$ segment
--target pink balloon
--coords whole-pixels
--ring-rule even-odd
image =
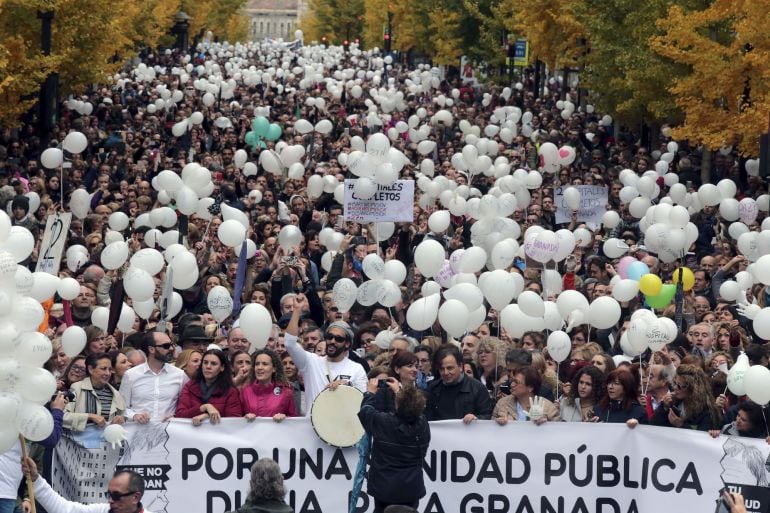
[[[628,267],[635,262],[637,262],[636,258],[630,256],[626,256],[621,258],[618,264],[617,269],[618,273],[622,279],[628,279],[627,273]]]

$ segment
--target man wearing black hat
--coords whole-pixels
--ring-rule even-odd
[[[12,201],[11,207],[12,213],[12,221],[14,226],[20,226],[28,229],[32,234],[36,242],[38,238],[39,232],[37,224],[29,212],[30,205],[29,198],[23,195],[17,195]]]
[[[179,339],[182,349],[193,349],[203,351],[205,351],[209,344],[213,341],[212,337],[206,335],[204,328],[198,325],[188,325],[183,331]]]

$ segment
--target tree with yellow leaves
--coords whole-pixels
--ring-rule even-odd
[[[20,117],[37,103],[37,93],[49,70],[53,68],[56,59],[42,56],[42,54],[30,56],[24,40],[17,36],[11,36],[0,42],[0,127],[15,127],[19,122]]]
[[[767,30],[770,10],[770,0],[714,0],[710,6],[701,10],[687,12],[679,6],[672,6],[667,15],[657,22],[664,33],[652,39],[651,46],[657,53],[691,69],[689,74],[675,78],[670,88],[676,103],[685,114],[684,123],[675,130],[674,136],[701,142],[711,149],[736,144],[744,155],[758,155],[759,135],[767,131],[770,107],[770,35]]]
[[[345,40],[351,41],[361,37],[364,32],[364,0],[309,0],[307,13],[299,20],[299,27],[304,33],[305,41],[324,41],[328,44],[342,45]]]
[[[506,28],[529,41],[531,58],[544,61],[553,72],[559,67],[575,64],[583,49],[576,43],[585,36],[585,28],[576,15],[577,0],[505,0],[497,7],[498,11],[513,12],[513,18],[503,19]]]
[[[180,0],[176,0],[180,9],[190,16],[189,25],[189,33],[191,39],[197,36],[202,36],[205,32],[210,31],[220,40],[237,41],[242,41],[248,36],[248,21],[243,9],[247,0]]]

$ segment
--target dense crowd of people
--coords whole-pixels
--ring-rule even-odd
[[[407,307],[422,296],[425,279],[414,264],[413,249],[426,238],[438,241],[448,252],[469,246],[473,218],[455,215],[446,233],[432,233],[427,219],[437,206],[422,204],[416,191],[413,223],[398,223],[391,237],[379,241],[372,226],[345,221],[343,208],[329,192],[315,198],[307,193],[307,181],[312,175],[351,177],[339,155],[350,152],[351,137],[370,135],[366,98],[331,94],[320,81],[313,89],[290,88],[298,78],[282,77],[280,88],[238,83],[231,98],[207,106],[193,85],[194,73],[186,84],[168,70],[182,62],[183,55],[169,51],[145,59],[162,70],[152,82],[139,81],[128,75],[79,99],[95,106],[90,116],[63,109],[50,143],[29,124],[0,132],[0,197],[14,224],[30,229],[39,244],[25,265],[34,270],[48,215],[68,206],[73,191],[80,188],[95,194],[91,214],[73,219],[65,244],[86,246],[90,259],[77,265],[64,260],[58,274],[78,279],[81,293],[70,303],[71,322],[86,329],[87,343],[81,355],[67,356],[60,339],[68,323],[59,297],[48,304],[45,331],[55,347],[46,367],[55,375],[61,394],[51,403],[58,429],[76,433],[127,422],[148,423],[179,417],[214,424],[227,417],[283,419],[308,413],[317,394],[345,383],[383,397],[381,410],[399,413],[395,397],[404,386],[424,391],[426,419],[492,419],[502,425],[514,421],[648,424],[760,438],[770,436],[761,406],[726,390],[726,372],[743,350],[752,364],[768,365],[768,349],[734,302],[719,297],[719,285],[748,266],[717,209],[708,206],[694,216],[700,235],[683,260],[666,264],[644,248],[644,235],[621,197],[620,171],[627,168],[640,175],[652,168],[670,140],[663,136],[644,144],[630,130],[602,123],[599,115],[580,108],[565,120],[556,104],[571,90],[555,79],[544,94],[536,94],[527,79],[505,99],[498,88],[452,77],[442,80],[436,94],[460,93],[447,109],[458,119],[485,128],[497,106],[512,105],[532,114],[533,136],[518,135],[509,143],[492,137],[514,168],[538,169],[538,146],[546,141],[574,148],[577,159],[554,174],[543,174],[542,186],[531,191],[531,202],[510,216],[520,227],[577,228],[578,221],[556,225],[555,188],[589,183],[608,188],[608,208],[622,215],[618,227],[592,229],[594,244],[577,248],[558,268],[588,300],[611,294],[618,261],[603,254],[601,242],[612,235],[628,243],[631,253],[666,283],[681,264],[692,268],[696,282],[681,304],[684,328],[672,344],[632,360],[618,344],[634,310],[645,307],[641,294],[623,305],[623,317],[614,328],[599,330],[583,324],[571,330],[572,355],[560,365],[548,355],[545,332],[530,331],[515,339],[506,332],[493,308],[477,330],[453,339],[438,324],[419,332],[406,323]],[[234,292],[239,255],[216,237],[220,216],[209,222],[190,214],[186,242],[197,259],[201,279],[182,293],[183,309],[163,328],[159,308],[148,320],[137,318],[131,330],[107,332],[94,325],[91,315],[96,306],[108,306],[120,271],[106,270],[99,259],[108,237],[108,216],[121,211],[132,220],[161,204],[152,183],[161,170],[180,172],[191,159],[211,171],[217,201],[243,211],[252,222],[247,235],[259,249],[248,261],[240,304],[261,303],[275,321],[265,348],[253,348],[235,320],[217,322],[206,304],[207,293],[217,285]],[[284,140],[305,146],[304,178],[280,177],[261,168],[249,177],[233,161],[236,150],[245,149],[255,163],[261,150],[245,142],[256,109],[268,107],[270,120],[281,126]],[[360,264],[366,255],[375,252],[404,263],[409,272],[396,307],[355,305],[347,312],[336,306],[332,286],[344,276],[359,284],[368,279]],[[716,152],[708,174],[703,172],[705,149],[680,141],[673,165],[680,181],[691,188],[728,177],[738,184],[738,198],[759,196],[767,187],[758,177],[747,175],[736,152]],[[495,179],[478,173],[471,178],[453,165],[452,156],[463,149],[463,132],[451,126],[430,133],[437,146],[432,155],[436,174],[486,193]],[[393,111],[384,121],[386,130],[424,107],[430,116],[437,108],[434,94],[409,94],[403,69],[395,64],[386,71],[394,86],[405,93],[406,112]],[[38,160],[45,144],[57,146],[71,129],[85,133],[89,144],[84,153],[70,156],[64,169],[45,169]],[[539,267],[520,257],[508,270],[522,275],[526,290],[544,294]],[[409,158],[399,177],[413,179],[419,171],[416,145],[405,132],[391,142]],[[277,243],[278,231],[290,223],[302,229],[302,245],[288,252]],[[335,256],[328,261],[318,233],[328,226],[345,235]],[[185,94],[171,111],[155,110],[159,83]],[[293,125],[301,119],[333,122],[330,133],[298,134]],[[172,135],[172,125],[196,111],[204,113],[204,120],[180,137]],[[148,247],[143,226],[123,233],[133,252]],[[761,283],[748,291],[747,300],[764,307],[769,296]],[[215,57],[202,51],[191,58],[195,66]],[[2,504],[17,498],[3,490],[0,512],[13,511]],[[372,380],[390,380],[394,387],[372,387]],[[30,209],[30,192],[38,194],[39,207]],[[661,314],[674,318],[673,303]],[[158,277],[155,298],[160,298],[162,277]],[[763,212],[749,228],[759,230]],[[323,108],[306,99],[324,98]],[[372,412],[363,421],[376,427]]]

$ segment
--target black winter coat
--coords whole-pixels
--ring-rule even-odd
[[[424,483],[422,465],[430,443],[430,427],[424,415],[414,420],[404,419],[391,412],[376,411],[377,395],[367,393],[365,397],[358,415],[366,431],[372,439],[372,448],[367,483],[367,493],[379,500],[389,503],[408,503],[418,500],[426,494]]]
[[[479,419],[490,420],[494,405],[485,386],[479,381],[463,375],[460,382],[447,385],[440,379],[435,379],[428,384],[428,399],[426,414],[428,420],[462,419],[466,414],[472,413]]]

